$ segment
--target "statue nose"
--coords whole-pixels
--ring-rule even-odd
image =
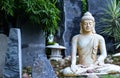
[[[87,24],[87,27],[90,27],[90,24]]]
[[[85,25],[90,26],[90,24],[88,23]]]

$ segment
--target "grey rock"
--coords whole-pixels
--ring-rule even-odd
[[[50,78],[57,78],[57,76],[56,76],[54,71],[50,63],[50,61],[45,57],[47,56],[43,56],[39,55],[38,58],[36,58],[35,62],[34,62],[32,74],[33,78],[47,78],[45,77]]]
[[[10,33],[8,41],[8,48],[6,54],[5,61],[5,65],[4,69],[3,74],[4,77],[2,78],[20,78],[19,72],[20,74],[19,69],[19,59],[18,52],[19,54],[18,46],[19,42],[18,44],[19,40],[18,42],[18,29],[12,28],[11,30],[10,28]]]

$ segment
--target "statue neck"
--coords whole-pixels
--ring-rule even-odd
[[[84,32],[81,34],[87,36],[88,35],[92,35],[94,33],[90,32]]]

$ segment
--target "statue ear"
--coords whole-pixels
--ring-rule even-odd
[[[82,24],[81,22],[80,25],[80,33],[83,33]]]
[[[95,22],[93,22],[93,31],[91,32],[96,33],[95,28]]]
[[[93,22],[93,26],[95,27],[95,22]]]

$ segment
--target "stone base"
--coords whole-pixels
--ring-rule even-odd
[[[119,78],[120,76],[120,74],[112,74],[100,73],[87,73],[83,74],[75,76],[76,75],[72,76],[63,76],[63,78]]]
[[[96,76],[94,75],[98,76],[103,75],[107,75],[107,73],[81,73],[83,74],[75,75],[70,74],[72,75],[63,75],[66,76],[80,76],[84,77],[91,76]]]
[[[54,60],[58,61],[62,59],[62,56],[52,56],[51,55],[50,60]]]

